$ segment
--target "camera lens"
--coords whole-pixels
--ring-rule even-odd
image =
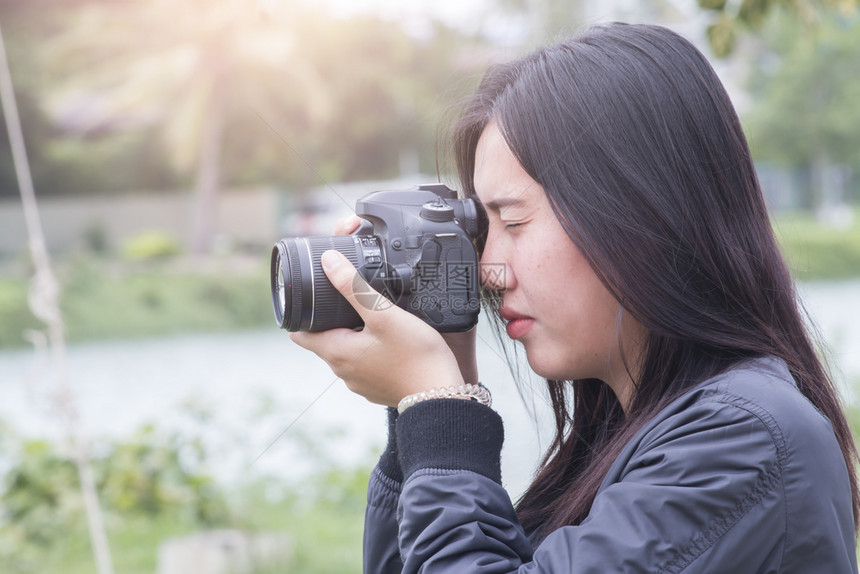
[[[376,242],[375,238],[352,236],[324,236],[314,237],[285,238],[275,244],[272,251],[271,264],[271,286],[274,315],[279,326],[289,331],[320,331],[340,327],[354,328],[363,324],[359,315],[339,292],[331,284],[322,269],[320,259],[323,252],[333,249],[342,253],[358,268],[364,259],[361,249],[361,241]]]
[[[277,291],[277,298],[274,303],[275,304],[276,314],[283,317],[287,304],[287,293],[285,287],[288,283],[285,279],[283,270],[281,268],[281,253],[276,251],[275,256],[277,259],[275,266],[277,277],[277,283],[276,287]]]

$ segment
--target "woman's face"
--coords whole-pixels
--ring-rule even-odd
[[[645,330],[626,313],[620,316],[620,305],[598,278],[578,249],[567,235],[553,212],[543,188],[527,174],[511,151],[495,123],[489,123],[477,144],[474,177],[475,189],[488,214],[489,230],[482,258],[482,280],[488,287],[502,291],[501,313],[507,324],[507,334],[524,345],[530,366],[539,375],[549,379],[566,380],[589,378],[601,379],[612,387],[622,404],[629,398],[630,376],[621,360],[618,341],[619,327],[628,363],[638,356]]]

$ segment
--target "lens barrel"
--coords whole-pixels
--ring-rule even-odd
[[[377,241],[371,237],[347,236],[329,236],[284,238],[273,246],[271,261],[271,284],[273,307],[276,320],[280,327],[289,331],[321,331],[339,327],[354,328],[362,325],[363,321],[346,299],[333,287],[322,269],[320,261],[322,253],[331,249],[341,252],[356,268],[360,268],[364,258],[361,252],[362,241]]]

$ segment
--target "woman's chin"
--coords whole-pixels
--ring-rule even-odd
[[[558,364],[557,357],[553,357],[551,353],[541,352],[528,345],[524,345],[525,347],[527,360],[532,370],[539,376],[546,379],[557,380],[568,380],[571,378],[567,376],[564,368]]]
[[[528,363],[533,372],[544,379],[565,381],[594,378],[600,378],[600,376],[587,369],[585,365],[579,364],[572,360],[569,352],[565,353],[556,349],[544,347],[540,348],[533,344],[524,344]]]

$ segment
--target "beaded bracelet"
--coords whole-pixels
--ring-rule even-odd
[[[467,399],[475,401],[487,406],[491,406],[492,402],[492,398],[489,390],[480,383],[474,384],[467,383],[463,385],[444,387],[421,392],[406,396],[398,404],[398,413],[402,413],[409,407],[421,401],[440,398],[452,398]]]

